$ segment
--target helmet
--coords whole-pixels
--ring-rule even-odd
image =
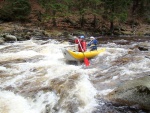
[[[82,36],[81,34],[80,38],[84,38],[83,34]]]
[[[92,35],[90,38],[91,39],[95,39]]]

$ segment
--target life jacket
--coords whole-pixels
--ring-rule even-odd
[[[88,47],[89,45],[92,50],[96,50],[97,48],[98,41],[96,40],[92,40],[88,45]]]
[[[78,39],[75,39],[75,43],[78,44],[78,51],[81,52],[87,51],[86,50],[86,42],[84,40],[80,39],[76,38]]]

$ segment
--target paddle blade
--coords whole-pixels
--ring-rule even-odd
[[[89,60],[85,57],[84,60],[84,64],[87,66],[91,65],[90,64]]]

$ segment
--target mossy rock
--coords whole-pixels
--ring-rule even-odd
[[[126,105],[126,104],[129,105],[139,105],[141,108],[150,110],[150,76],[146,76],[141,78],[140,78],[130,81],[128,81],[117,88],[112,92],[107,95],[107,98],[113,102],[114,102]]]

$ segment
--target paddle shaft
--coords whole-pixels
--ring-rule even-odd
[[[79,38],[78,40],[79,46],[80,46],[83,53],[84,54],[84,51],[81,44]],[[86,55],[84,55],[84,56],[85,56]]]
[[[90,66],[88,65],[90,64],[84,53],[84,51],[81,44],[79,38],[78,40],[79,45],[81,48],[82,52],[84,56],[84,62],[86,66]]]

